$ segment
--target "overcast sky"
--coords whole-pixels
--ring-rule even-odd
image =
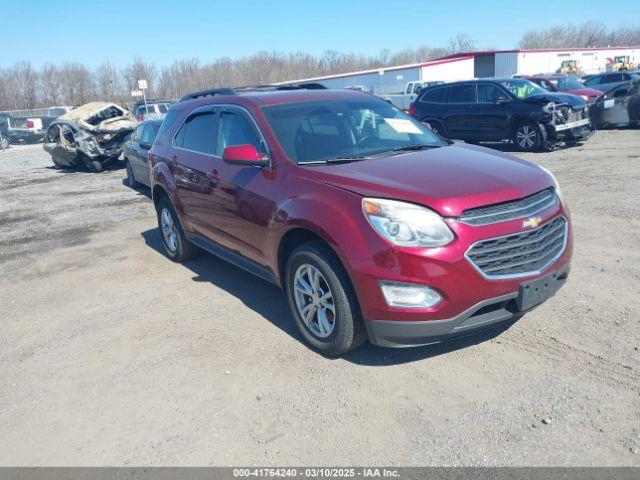
[[[421,1],[417,2],[326,0],[304,1],[244,1],[140,0],[134,1],[0,0],[0,34],[1,42],[0,67],[6,67],[18,60],[28,60],[38,67],[47,62],[60,63],[74,60],[93,68],[106,60],[123,67],[136,55],[165,66],[175,59],[196,57],[204,63],[223,56],[236,58],[264,50],[285,52],[302,51],[317,55],[328,49],[372,55],[385,48],[395,51],[420,45],[445,46],[450,38],[459,33],[468,34],[476,40],[480,48],[493,47],[500,49],[515,48],[524,30],[554,25],[599,20],[612,27],[640,21],[640,1],[634,0],[601,2],[565,0],[560,2],[537,0],[500,1],[496,0]]]

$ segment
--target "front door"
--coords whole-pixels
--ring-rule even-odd
[[[474,138],[474,121],[476,98],[476,86],[472,83],[455,85],[449,87],[448,102],[444,111],[444,115],[445,127],[448,137],[454,139],[463,139]]]
[[[502,140],[508,137],[507,130],[511,100],[509,95],[497,86],[490,83],[482,83],[477,85],[477,99],[475,119],[473,123],[474,128],[478,133],[478,140]]]
[[[223,161],[224,149],[229,146],[253,144],[260,153],[268,154],[266,145],[254,122],[246,110],[236,107],[225,107],[221,111],[217,121],[214,152],[210,165],[210,172],[216,179],[216,187],[209,194],[209,207],[206,212],[206,223],[215,225],[216,241],[225,247],[241,254],[259,264],[266,265],[265,254],[266,233],[276,204],[270,199],[271,181],[273,171],[269,168],[262,168],[251,166],[232,165]]]

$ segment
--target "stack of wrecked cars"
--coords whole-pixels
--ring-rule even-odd
[[[137,122],[132,113],[115,104],[106,102],[90,102],[59,117],[51,123],[45,136],[44,149],[51,154],[53,163],[60,168],[85,166],[89,171],[98,172],[103,170],[106,164],[117,158],[131,133],[136,128]]]

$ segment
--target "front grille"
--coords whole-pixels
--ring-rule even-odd
[[[507,276],[522,276],[539,273],[551,264],[562,254],[566,245],[567,227],[566,220],[562,217],[557,217],[552,221],[535,229],[507,236],[480,241],[473,245],[466,253],[468,259],[486,278],[499,278]]]
[[[512,201],[466,210],[462,212],[459,220],[463,223],[473,226],[478,226],[498,223],[531,216],[555,204],[557,200],[557,196],[553,188],[548,188],[527,197]]]

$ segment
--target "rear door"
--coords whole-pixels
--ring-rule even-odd
[[[199,233],[208,237],[212,235],[212,227],[208,222],[209,197],[217,186],[217,180],[211,176],[216,116],[215,106],[209,105],[194,110],[187,116],[173,138],[173,156],[170,160],[178,197],[183,207],[185,216],[190,225],[193,232]]]
[[[476,85],[473,83],[457,84],[449,86],[447,106],[444,112],[444,117],[445,127],[449,138],[459,139],[474,138],[474,117],[476,113]]]
[[[143,183],[149,185],[149,177],[148,154],[156,135],[158,126],[152,124],[144,124],[134,144],[135,158],[135,165],[132,164],[136,178],[140,180]]]

